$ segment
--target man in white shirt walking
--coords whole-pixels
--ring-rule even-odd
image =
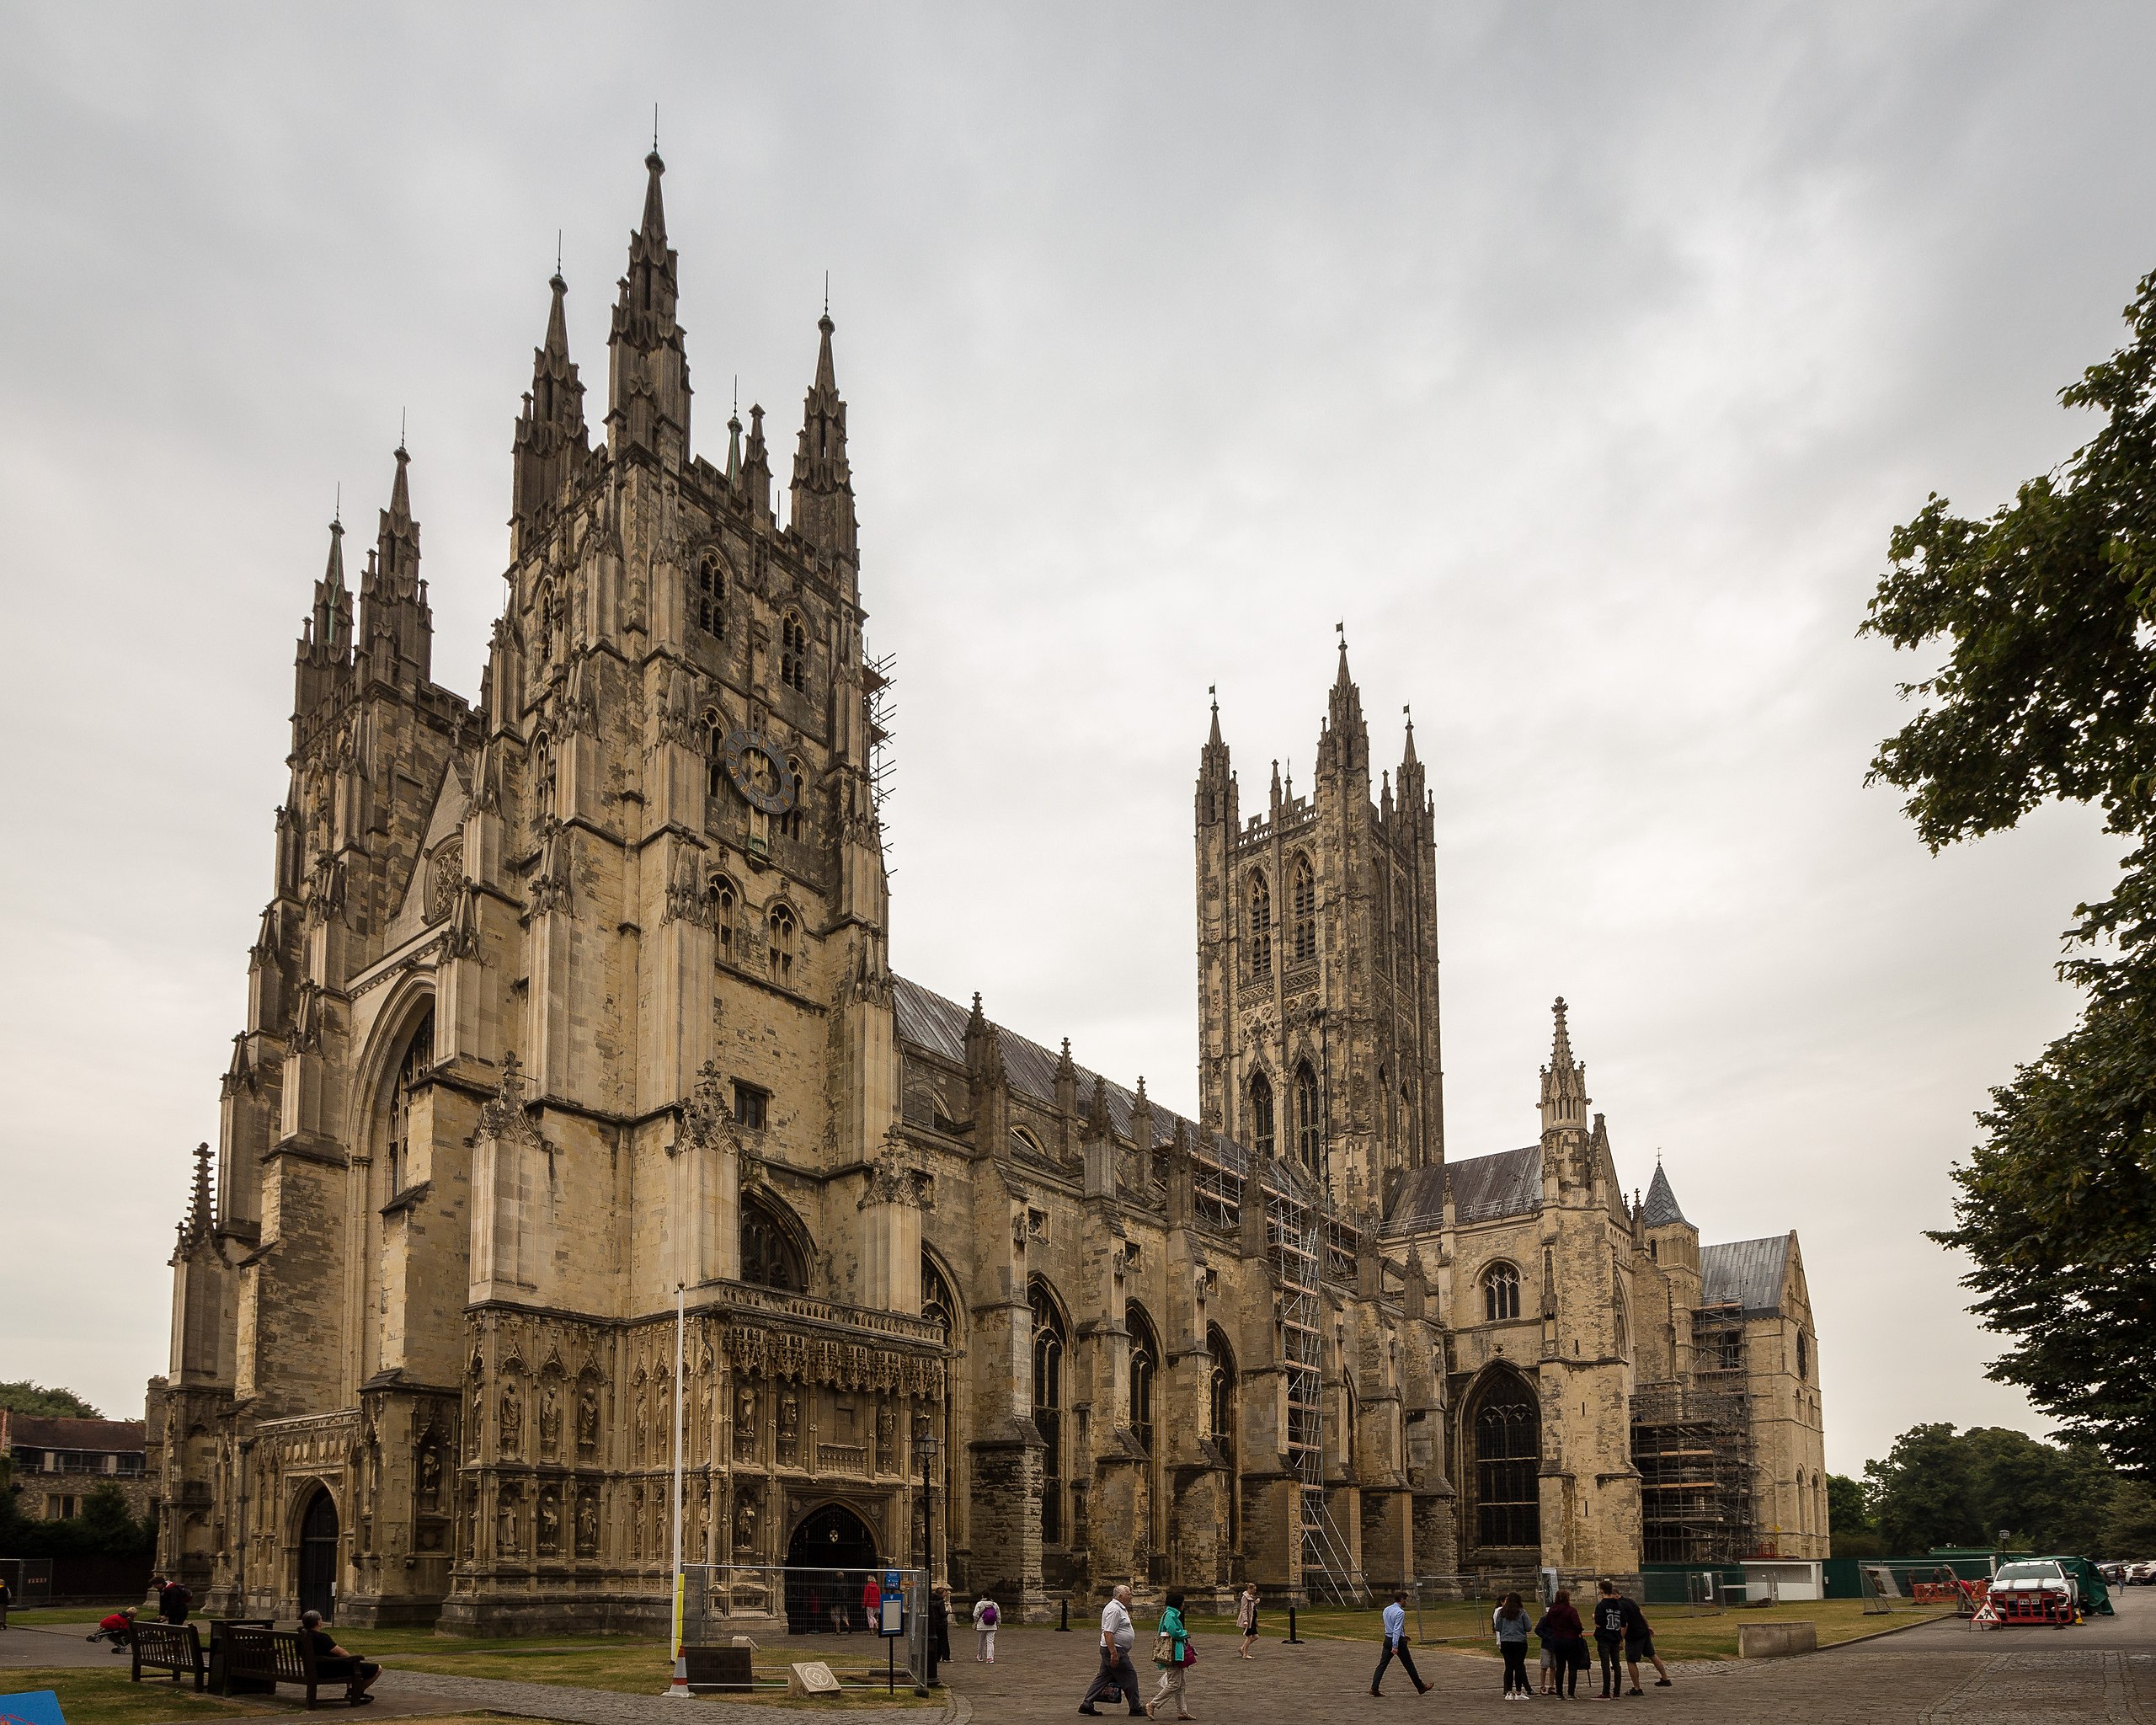
[[[1422,1680],[1412,1659],[1405,1629],[1405,1592],[1396,1592],[1383,1613],[1384,1651],[1371,1682],[1370,1695],[1381,1697],[1380,1683],[1387,1667],[1396,1657],[1412,1681],[1418,1694],[1427,1692],[1430,1686]]]
[[[1121,1693],[1133,1717],[1145,1715],[1131,1652],[1135,1637],[1129,1607],[1132,1596],[1130,1589],[1124,1585],[1117,1587],[1101,1615],[1101,1668],[1077,1710],[1081,1715],[1097,1716],[1094,1700]]]

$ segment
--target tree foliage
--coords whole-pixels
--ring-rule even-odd
[[[2060,393],[2064,404],[2103,415],[2097,434],[2056,473],[2023,483],[2013,502],[1981,521],[1958,516],[1938,494],[1890,539],[1890,561],[1861,629],[1911,651],[1945,651],[1936,674],[1902,686],[1921,710],[1878,750],[1870,776],[1909,792],[1904,808],[1931,849],[2004,829],[2052,799],[2093,804],[2130,846],[2110,897],[2076,907],[2063,972],[2090,992],[2082,1023],[1993,1093],[1982,1142],[1956,1174],[1957,1226],[1931,1236],[1970,1254],[1976,1311],[1989,1328],[2015,1338],[1990,1371],[2106,1449],[2120,1468],[2156,1480],[2156,1395],[2148,1367],[2149,1325],[2156,1320],[2156,275],[2148,276],[2126,312],[2132,341]]]
[[[2005,1428],[1972,1428],[1961,1432],[1944,1423],[1921,1424],[1901,1434],[1885,1459],[1867,1463],[1861,1503],[1887,1553],[1918,1557],[1938,1546],[1990,1547],[2002,1541],[2014,1548],[2101,1558],[2145,1556],[2156,1499],[2148,1485],[2114,1471],[2099,1446],[2083,1438],[2049,1443]],[[1830,1476],[1830,1515],[1839,1514]]]
[[[23,1415],[53,1418],[103,1418],[98,1410],[70,1390],[42,1386],[27,1380],[0,1382],[0,1407]]]
[[[1833,1556],[1838,1557],[1876,1557],[1889,1555],[1873,1521],[1864,1482],[1849,1477],[1830,1473],[1826,1481]]]

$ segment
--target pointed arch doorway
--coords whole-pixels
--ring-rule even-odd
[[[298,1600],[301,1611],[318,1610],[326,1621],[334,1620],[335,1582],[339,1525],[334,1501],[326,1487],[318,1487],[302,1516],[299,1546]]]
[[[790,1539],[787,1554],[786,1607],[789,1633],[808,1633],[832,1629],[835,1612],[844,1612],[846,1622],[857,1628],[868,1628],[861,1602],[870,1575],[880,1568],[878,1541],[859,1514],[842,1503],[827,1503],[804,1516]]]

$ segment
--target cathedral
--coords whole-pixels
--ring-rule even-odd
[[[512,441],[507,590],[475,701],[436,684],[410,458],[402,447],[355,596],[339,523],[298,641],[287,791],[212,1152],[204,1145],[174,1251],[171,1361],[147,1397],[163,1564],[216,1611],[490,1632],[650,1626],[669,1609],[677,1447],[686,1561],[716,1566],[730,1609],[776,1614],[784,1566],[922,1564],[1031,1618],[1124,1583],[1222,1604],[1248,1579],[1274,1600],[1355,1599],[1410,1577],[1441,1589],[1555,1567],[1569,1578],[1828,1549],[1817,1343],[1796,1236],[1704,1246],[1662,1170],[1629,1200],[1559,1001],[1531,1143],[1457,1155],[1444,1132],[1433,805],[1413,745],[1379,771],[1343,640],[1305,795],[1280,782],[1247,814],[1216,708],[1194,786],[1198,1119],[891,969],[878,785],[884,672],[868,655],[846,409],[825,315],[781,521],[761,408],[728,420],[723,466],[694,451],[690,377],[656,152],[611,317],[603,420],[593,441],[558,276]]]

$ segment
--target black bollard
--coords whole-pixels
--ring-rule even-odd
[[[1069,1603],[1067,1596],[1061,1600],[1059,1621],[1057,1626],[1059,1632],[1069,1632]]]
[[[1285,1640],[1288,1644],[1302,1644],[1297,1632],[1297,1616],[1295,1605],[1291,1602],[1289,1606],[1289,1632]]]

